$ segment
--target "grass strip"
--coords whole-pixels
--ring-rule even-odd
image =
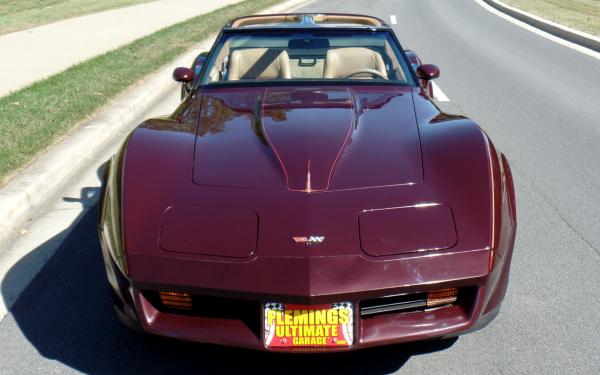
[[[600,36],[600,0],[501,0],[502,2],[528,12],[555,22],[596,36]]]
[[[140,3],[148,2],[154,0],[44,0],[43,2],[39,0],[0,0],[0,34],[22,30],[54,22],[65,19],[106,10],[123,7]]]
[[[40,81],[0,99],[0,183],[5,183],[13,172],[29,163],[36,155],[54,143],[58,138],[74,129],[79,123],[128,87],[188,50],[211,34],[216,32],[228,21],[233,18],[258,12],[283,0],[248,0],[228,6],[169,27],[135,41],[127,45],[76,65],[63,72]]]

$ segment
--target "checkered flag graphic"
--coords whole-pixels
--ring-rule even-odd
[[[265,321],[264,323],[265,333],[265,341],[266,345],[270,344],[275,334],[275,324],[269,324],[268,319],[268,311],[270,310],[281,311],[285,311],[285,306],[281,303],[265,303],[265,313],[264,317]]]
[[[264,305],[267,309],[272,310],[283,311],[284,309],[284,305],[280,303],[268,303]]]

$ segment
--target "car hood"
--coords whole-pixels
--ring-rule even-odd
[[[302,88],[269,88],[238,90],[217,89],[205,90],[202,100],[194,153],[193,182],[199,185],[272,190],[284,190],[308,193],[418,183],[423,179],[421,150],[412,97],[410,89],[396,88],[392,89]]]
[[[126,145],[122,175],[124,238],[131,275],[141,281],[217,288],[223,279],[211,277],[214,273],[235,274],[242,271],[281,279],[294,270],[311,270],[297,282],[313,285],[311,279],[318,272],[324,280],[333,275],[327,270],[331,264],[343,265],[335,274],[371,276],[397,274],[406,258],[486,249],[491,247],[493,215],[492,206],[501,198],[492,199],[490,146],[484,133],[471,120],[442,113],[416,88],[392,86],[356,86],[349,87],[237,87],[205,89],[187,98],[172,116],[147,120],[134,131]],[[236,277],[235,285],[221,286],[228,289],[246,288],[246,281]],[[420,278],[426,271],[420,267],[405,269]],[[372,274],[360,273],[360,268],[373,266]],[[378,288],[394,282],[383,278]],[[241,265],[253,264],[252,272]],[[440,271],[451,272],[451,266]]]

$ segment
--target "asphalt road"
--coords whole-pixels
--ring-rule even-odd
[[[511,162],[517,189],[519,226],[509,289],[500,314],[486,329],[451,341],[393,346],[352,353],[325,355],[278,355],[141,337],[121,327],[112,313],[95,229],[96,207],[86,211],[57,251],[0,324],[0,373],[62,373],[73,371],[92,373],[349,373],[366,374],[399,373],[478,374],[487,373],[600,374],[600,61],[545,39],[495,16],[471,0],[320,1],[307,6],[304,10],[367,13],[389,20],[391,14],[398,18],[394,28],[405,48],[415,49],[424,62],[439,64],[443,74],[437,83],[452,101],[448,107],[471,117],[485,129]],[[16,278],[33,255],[24,258],[10,272]],[[44,250],[45,243],[33,252]]]

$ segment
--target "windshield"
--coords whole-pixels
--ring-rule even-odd
[[[342,81],[355,80],[415,85],[408,66],[395,41],[388,31],[354,30],[311,30],[248,31],[224,33],[215,48],[208,62],[201,81],[203,85],[257,81],[296,81],[300,80],[333,81]]]

